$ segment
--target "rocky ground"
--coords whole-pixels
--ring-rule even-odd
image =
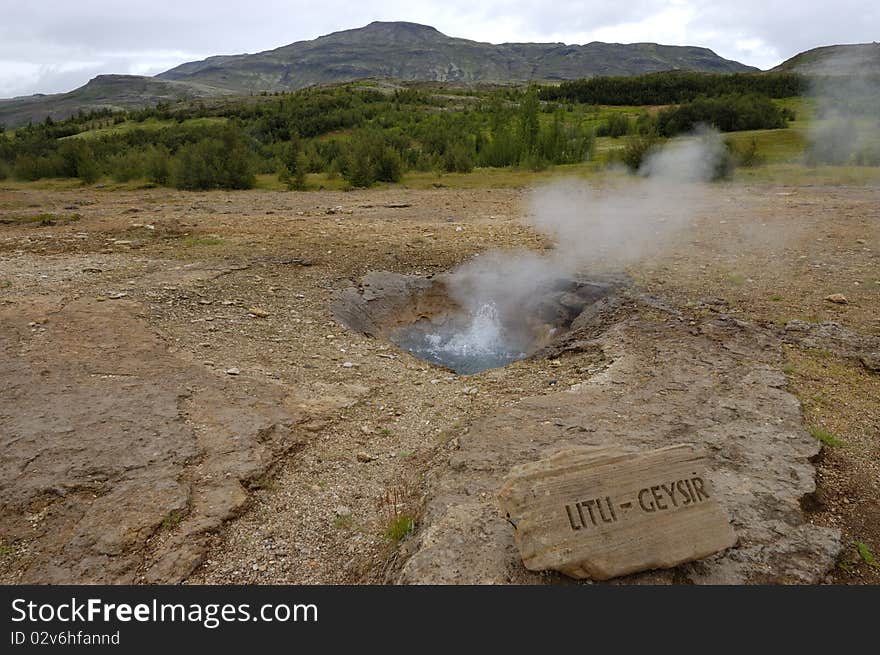
[[[493,512],[496,482],[509,466],[561,446],[621,441],[636,446],[695,441],[710,450],[710,467],[741,540],[739,547],[711,560],[622,582],[880,582],[869,553],[880,554],[880,378],[876,356],[880,334],[880,188],[718,185],[716,206],[666,249],[628,268],[633,284],[597,318],[552,353],[473,376],[460,376],[418,360],[389,342],[349,330],[333,317],[331,302],[373,270],[430,277],[490,247],[544,249],[550,245],[523,222],[527,190],[388,189],[346,192],[237,192],[0,190],[0,385],[0,579],[4,582],[150,582],[315,583],[564,581],[556,576],[530,574],[518,565],[506,524]]]

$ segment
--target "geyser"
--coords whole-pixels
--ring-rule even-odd
[[[475,314],[456,317],[445,325],[437,326],[429,322],[401,327],[390,335],[390,340],[423,360],[452,369],[458,373],[469,374],[503,366],[526,356],[527,352],[525,344],[519,344],[502,323],[495,303],[487,302],[477,308]]]
[[[332,307],[336,318],[350,328],[369,335],[386,338],[427,361],[463,373],[473,373],[535,355],[564,338],[569,331],[589,326],[590,307],[620,286],[621,278],[585,278],[580,271],[621,270],[648,254],[657,255],[685,233],[699,213],[712,213],[708,183],[725,151],[719,133],[700,129],[694,136],[672,142],[647,158],[637,178],[610,178],[605,185],[594,186],[572,181],[556,183],[532,191],[528,222],[554,243],[542,253],[522,250],[498,250],[486,252],[433,279],[387,273],[372,273],[359,286],[341,293]]]
[[[427,362],[450,369],[460,374],[472,374],[540,354],[563,338],[572,326],[596,304],[628,282],[619,276],[584,277],[578,276],[546,280],[532,290],[528,302],[515,305],[503,302],[503,294],[463,305],[448,292],[449,273],[432,279],[388,273],[370,273],[358,287],[343,291],[333,304],[334,316],[350,328],[372,336],[385,338]]]

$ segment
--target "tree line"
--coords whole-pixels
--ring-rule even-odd
[[[809,90],[809,81],[806,77],[792,73],[752,73],[718,74],[677,71],[672,71],[624,77],[599,77],[562,82],[558,85],[541,87],[540,98],[547,101],[571,101],[585,104],[638,106],[678,104],[692,101],[699,97],[713,97],[737,95],[760,95],[770,98],[782,98],[803,95]]]
[[[450,106],[455,100],[439,99],[409,88],[391,94],[367,89],[343,87],[316,89],[255,100],[214,104],[197,102],[178,107],[163,105],[112,116],[93,114],[25,126],[0,139],[0,177],[10,175],[27,181],[51,177],[78,177],[89,183],[106,174],[119,182],[138,179],[185,189],[250,188],[258,173],[275,173],[292,188],[302,188],[307,172],[344,177],[352,186],[367,186],[378,181],[398,181],[406,170],[468,172],[477,166],[527,166],[533,168],[586,161],[592,155],[594,132],[561,110],[539,102],[537,89],[495,95],[464,106]]]
[[[508,87],[457,93],[437,93],[428,86],[390,90],[357,83],[232,99],[202,99],[114,113],[104,110],[0,132],[0,179],[10,176],[25,180],[55,177],[77,177],[88,183],[106,175],[120,182],[139,179],[184,189],[250,188],[259,174],[274,174],[291,189],[304,188],[308,173],[344,178],[352,187],[399,181],[405,171],[469,172],[476,167],[521,167],[537,170],[551,165],[581,163],[593,157],[596,136],[646,136],[664,138],[692,130],[698,124],[711,124],[723,131],[782,128],[794,115],[774,103],[770,98],[801,91],[801,77],[789,74],[751,75],[714,75],[674,72],[623,78],[595,78],[552,86]],[[600,109],[595,103],[655,104],[661,100],[670,104],[660,110]]]

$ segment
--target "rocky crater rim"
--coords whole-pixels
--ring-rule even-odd
[[[339,292],[330,306],[335,319],[348,329],[374,338],[387,340],[430,363],[462,373],[474,373],[522,359],[545,356],[573,329],[586,327],[598,313],[592,310],[601,302],[618,295],[631,281],[623,274],[579,274],[559,277],[538,286],[535,292],[516,302],[511,302],[510,298],[464,292],[453,271],[431,276],[408,275],[383,271],[369,272],[358,283]]]

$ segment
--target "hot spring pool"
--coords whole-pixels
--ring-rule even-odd
[[[505,329],[499,317],[497,309],[493,303],[482,304],[472,315],[458,318],[440,326],[426,321],[402,327],[390,335],[391,341],[422,359],[451,369],[460,374],[473,374],[489,369],[501,367],[527,356],[525,346],[519,344],[517,338]]]

